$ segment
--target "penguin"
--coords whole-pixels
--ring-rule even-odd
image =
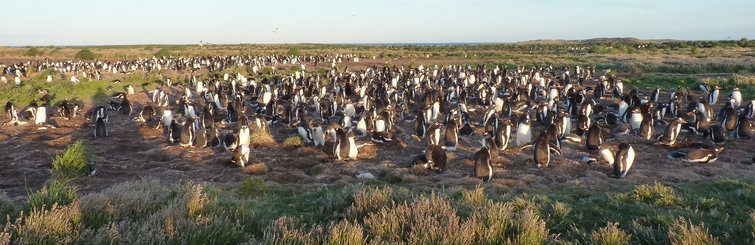
[[[688,152],[681,151],[675,151],[669,154],[668,157],[670,159],[680,159],[685,162],[696,163],[712,163],[716,161],[719,154],[725,150],[725,147],[721,146],[720,147],[704,148],[699,148],[692,150]]]
[[[393,135],[391,132],[387,131],[376,131],[371,133],[371,139],[373,142],[380,143],[385,143],[392,142],[393,140]]]
[[[38,106],[35,111],[34,116],[35,125],[41,125],[46,124],[46,120],[47,116],[46,106],[44,105],[45,104]]]
[[[618,116],[616,114],[612,113],[607,113],[605,118],[605,122],[610,125],[614,125],[617,124],[618,120]]]
[[[723,113],[722,120],[720,125],[726,129],[728,131],[733,131],[736,129],[736,125],[738,120],[736,111],[735,109],[730,107],[725,107],[727,108],[723,109]]]
[[[7,101],[4,110],[7,121],[6,124],[14,124],[18,122],[18,114],[16,109],[14,105],[11,101]]]
[[[659,98],[660,92],[660,88],[656,87],[652,94],[651,95],[650,101],[657,103]]]
[[[588,151],[592,151],[597,150],[599,149],[604,140],[602,129],[600,127],[597,123],[593,123],[588,129],[586,134],[585,145]]]
[[[170,143],[173,143],[180,142],[182,134],[181,133],[181,128],[178,124],[175,119],[170,120],[169,129],[169,139]]]
[[[428,131],[428,145],[438,145],[440,144],[441,134],[441,125],[437,123],[436,123],[432,125]]]
[[[109,137],[109,133],[105,122],[103,117],[100,117],[96,119],[96,120],[94,132],[94,136],[95,140],[97,138]]]
[[[626,119],[629,124],[632,131],[638,131],[640,128],[641,124],[643,120],[643,116],[641,111],[639,107],[632,107],[627,113]]]
[[[250,145],[251,143],[251,131],[249,127],[245,124],[244,124],[239,127],[238,136],[238,145]]]
[[[519,120],[516,133],[516,140],[517,146],[523,146],[532,142],[532,133],[530,125],[530,118],[529,114],[525,114],[519,118]]]
[[[512,127],[513,126],[510,120],[503,118],[499,124],[498,130],[495,134],[494,139],[496,145],[496,149],[502,151],[507,149],[508,147],[511,135]]]
[[[357,160],[358,154],[358,147],[356,146],[355,139],[356,137],[352,131],[350,131],[346,133],[346,134],[348,141],[349,144],[348,157],[349,158],[353,160]]]
[[[652,139],[654,132],[654,121],[653,117],[649,116],[648,116],[644,118],[643,119],[639,129],[639,134],[641,138],[646,139]]]
[[[325,136],[325,134],[322,128],[319,124],[313,124],[311,131],[312,140],[315,146],[324,146],[326,141]]]
[[[207,129],[202,126],[197,129],[196,132],[194,145],[198,148],[203,148],[207,146],[208,145],[207,130]]]
[[[456,151],[458,142],[458,128],[455,120],[453,119],[444,127],[446,128],[445,132],[445,136],[444,145],[441,147],[444,149],[452,152]]]
[[[425,117],[423,112],[423,115],[416,118],[414,125],[414,131],[416,136],[420,138],[424,138],[426,133],[427,133],[428,127],[428,126],[425,120],[426,116]]]
[[[589,117],[585,115],[579,115],[578,119],[577,124],[576,134],[579,136],[584,136],[592,124],[592,123]]]
[[[223,147],[226,151],[233,151],[238,146],[237,143],[238,142],[237,138],[234,134],[228,133],[224,135],[222,140],[221,143]]]
[[[734,87],[729,98],[733,100],[733,102],[732,104],[734,108],[738,108],[742,103],[742,95],[739,88],[738,87]]]
[[[632,166],[635,159],[635,152],[632,146],[626,143],[620,143],[617,150],[615,155],[612,160],[613,170],[613,176],[620,179],[625,177]],[[608,160],[607,158],[603,160]]]
[[[186,147],[192,146],[194,139],[194,123],[192,119],[189,119],[184,122],[182,127],[181,130],[180,141],[180,145]]]
[[[212,127],[208,130],[210,131],[208,137],[208,145],[213,148],[220,146],[221,143],[217,128],[213,127]]]
[[[719,86],[714,86],[714,88],[709,92],[708,97],[708,102],[712,105],[716,104],[719,96],[721,87]]]
[[[334,131],[336,131],[336,137],[332,152],[336,159],[340,161],[340,160],[348,158],[349,153],[351,150],[351,145],[349,141],[349,138],[346,133],[342,128],[338,128]]]
[[[749,119],[748,119],[746,115],[740,115],[738,120],[737,121],[735,132],[735,137],[739,139],[750,139],[750,134],[752,130],[752,125]]]
[[[118,106],[118,109],[122,114],[127,115],[131,115],[133,109],[130,100],[129,100],[127,95],[123,94],[122,97],[123,97],[122,100]]]
[[[712,125],[707,128],[707,129],[704,134],[703,137],[709,137],[709,138],[712,142],[712,143],[716,145],[723,144],[727,141],[727,131],[722,127],[718,125]]]
[[[673,146],[676,142],[681,131],[683,124],[688,123],[683,119],[679,117],[670,122],[666,128],[664,132],[657,140],[660,140],[656,144],[666,145],[669,146]]]
[[[126,93],[126,94],[130,95],[134,95],[135,93],[134,87],[130,84],[129,84],[125,87]]]
[[[550,152],[553,151],[557,152],[559,155],[563,155],[561,151],[558,147],[554,146],[546,132],[541,132],[541,133],[535,143],[534,147],[534,151],[533,158],[538,168],[542,168],[547,166],[550,161]]]
[[[232,163],[242,168],[243,168],[249,163],[251,150],[249,146],[245,144],[243,144],[233,149]]]
[[[148,105],[145,105],[140,112],[138,118],[137,116],[136,120],[142,122],[147,122],[152,120],[152,119],[156,114],[156,113],[152,106]]]
[[[425,167],[428,169],[434,170],[438,172],[442,172],[446,170],[447,156],[445,151],[442,147],[435,145],[428,145],[425,152],[425,156],[427,160]]]
[[[472,173],[473,177],[481,178],[484,182],[488,182],[492,179],[494,171],[493,172],[492,164],[490,156],[490,150],[486,147],[483,146],[474,156],[474,169]]]

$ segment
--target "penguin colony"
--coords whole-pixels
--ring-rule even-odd
[[[1,74],[23,78],[28,71],[52,69],[98,80],[106,73],[123,74],[140,71],[171,70],[192,75],[162,81],[149,93],[150,101],[144,105],[135,104],[128,98],[137,92],[132,85],[123,86],[123,92],[114,93],[106,105],[98,105],[84,115],[94,128],[94,138],[109,137],[108,113],[119,113],[153,128],[163,130],[168,142],[184,147],[213,148],[228,152],[232,163],[244,168],[252,159],[251,135],[256,131],[273,132],[271,128],[288,130],[290,136],[299,136],[305,144],[322,149],[338,161],[358,159],[359,148],[367,144],[384,145],[408,141],[427,146],[411,163],[415,167],[441,172],[448,166],[449,154],[462,147],[478,147],[475,154],[467,157],[475,163],[469,174],[488,182],[494,178],[495,169],[503,167],[499,162],[509,148],[519,148],[532,155],[532,167],[546,168],[557,159],[566,157],[561,149],[566,144],[580,145],[588,162],[613,166],[612,177],[625,178],[638,155],[631,144],[617,140],[617,135],[633,135],[647,144],[669,147],[668,158],[694,163],[715,162],[730,140],[749,140],[755,108],[752,100],[746,102],[737,87],[726,97],[722,96],[722,88],[699,85],[704,96],[693,96],[689,88],[680,87],[672,91],[662,91],[658,87],[649,95],[634,89],[626,89],[624,83],[614,76],[597,74],[594,67],[520,67],[456,65],[408,68],[403,66],[366,68],[356,71],[336,67],[336,63],[356,59],[355,55],[317,56],[238,56],[183,58],[156,58],[130,61],[62,62],[26,62],[4,67]],[[9,100],[4,107],[5,125],[32,124],[45,126],[50,95],[43,91],[39,91],[43,96],[21,110]],[[57,117],[75,119],[83,105],[65,99],[58,106]],[[301,66],[300,72],[260,77],[262,68],[280,64]],[[305,63],[331,62],[331,69],[324,73],[307,73]],[[248,67],[251,75],[212,73],[232,66]],[[409,125],[414,132],[402,132],[397,125]],[[204,68],[213,76],[196,75]],[[714,106],[719,99],[727,101],[722,107]],[[112,84],[117,87],[121,80],[113,80]],[[69,81],[81,82],[75,75]],[[55,80],[48,75],[47,82]]]

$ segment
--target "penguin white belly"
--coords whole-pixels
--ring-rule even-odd
[[[381,132],[385,131],[385,121],[383,120],[377,120],[375,123],[375,131],[377,132]]]
[[[316,129],[313,133],[313,139],[315,146],[324,145],[325,141],[325,137],[323,132],[321,131],[323,130],[318,130]]]
[[[521,124],[519,124],[516,135],[517,137],[516,141],[518,146],[521,146],[530,143],[532,140],[532,135],[531,130],[529,125]]]
[[[626,162],[625,165],[625,169],[622,170],[621,177],[625,177],[625,176],[629,170],[632,166],[635,159],[635,153],[634,149],[630,146],[627,152]]]
[[[250,133],[248,127],[247,129],[243,129],[239,131],[239,144],[242,145],[249,145],[251,141],[250,138]]]
[[[42,106],[41,106],[37,108],[35,115],[35,124],[37,124],[37,125],[46,123],[46,115],[47,117],[46,107]]]
[[[630,125],[633,130],[636,130],[640,128],[641,123],[643,119],[642,115],[639,113],[633,113],[630,118]]]
[[[614,156],[612,152],[608,149],[603,149],[599,151],[599,153],[603,159],[604,160],[610,165],[612,165],[614,162]]]
[[[358,151],[354,138],[349,138],[349,148],[348,157],[352,159],[357,159]]]

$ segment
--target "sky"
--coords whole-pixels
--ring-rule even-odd
[[[427,0],[405,1],[396,0],[348,1],[331,0],[315,1],[274,0],[256,1],[206,0],[202,1],[146,0],[93,1],[75,0],[13,0],[2,3],[0,31],[0,46],[171,44],[196,44],[202,41],[217,44],[260,43],[494,43],[546,39],[564,39],[573,40],[603,37],[633,37],[644,39],[721,40],[755,39],[755,0],[719,0],[715,1],[677,0],[654,1],[648,0],[596,0],[568,1],[546,0],[531,1],[479,0]]]

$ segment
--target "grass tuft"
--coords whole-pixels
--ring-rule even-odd
[[[39,190],[37,192],[31,193],[27,196],[28,203],[32,210],[46,210],[51,208],[56,205],[67,205],[74,202],[77,198],[74,187],[70,186],[68,181],[51,179]]]
[[[282,145],[284,148],[294,149],[303,146],[303,142],[300,136],[296,135],[286,138],[283,142]]]
[[[624,231],[618,227],[618,223],[608,223],[608,225],[598,230],[592,232],[591,236],[591,240],[592,244],[601,245],[618,245],[629,244],[631,235]]]
[[[670,228],[668,233],[669,239],[672,244],[689,245],[703,244],[710,245],[721,244],[718,238],[715,237],[710,234],[704,224],[696,225],[682,217],[678,219],[674,222]]]
[[[52,167],[56,175],[64,179],[68,179],[90,175],[93,170],[93,166],[89,161],[87,157],[87,149],[81,140],[77,140],[76,142],[68,146],[63,153],[64,154],[59,155],[53,160]]]

